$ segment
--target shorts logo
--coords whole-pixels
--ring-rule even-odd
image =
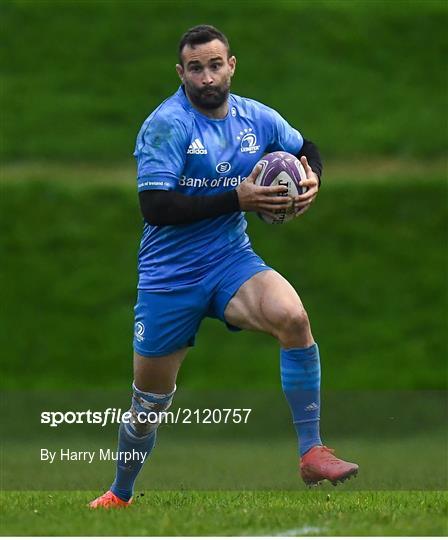
[[[137,322],[135,325],[135,330],[134,335],[137,341],[142,342],[144,339],[145,326],[144,325],[142,322]]]
[[[231,167],[231,164],[228,162],[220,162],[216,167],[216,171],[221,174],[224,174],[230,171]]]
[[[239,142],[240,140],[240,150],[245,153],[247,152],[252,154],[258,151],[260,147],[257,143],[257,138],[255,134],[256,133],[252,133],[252,128],[246,128],[242,131],[240,131],[239,135],[236,137]]]

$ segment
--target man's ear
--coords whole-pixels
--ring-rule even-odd
[[[231,68],[231,74],[233,77],[233,75],[235,71],[237,61],[235,56],[231,56],[228,60],[228,62]]]
[[[184,74],[184,69],[182,65],[178,64],[176,64],[176,70],[178,75],[182,82],[183,84],[184,80],[183,81]]]

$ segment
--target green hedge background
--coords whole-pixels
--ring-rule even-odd
[[[2,309],[0,321],[2,385],[9,388],[122,387],[131,379],[132,309],[135,301],[136,261],[141,225],[134,184],[132,154],[136,133],[147,114],[178,87],[174,68],[179,37],[187,27],[204,22],[215,24],[227,33],[239,64],[232,91],[259,100],[279,110],[294,125],[319,144],[327,165],[323,188],[311,212],[283,228],[268,227],[251,215],[249,230],[256,250],[296,286],[310,315],[322,354],[326,389],[433,389],[446,387],[447,286],[446,217],[447,6],[442,2],[299,2],[54,2],[3,1],[0,5],[2,48],[1,132],[2,188],[0,200]],[[181,373],[180,383],[189,388],[278,388],[278,347],[271,338],[245,332],[231,336],[217,321],[206,321]]]

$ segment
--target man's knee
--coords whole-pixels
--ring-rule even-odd
[[[308,316],[302,305],[295,305],[293,306],[286,306],[276,311],[275,315],[272,321],[273,327],[273,332],[274,336],[281,340],[287,337],[299,336],[310,331],[310,325]]]
[[[133,384],[133,391],[132,403],[130,411],[130,417],[129,427],[132,434],[140,438],[148,436],[157,429],[162,419],[163,414],[167,411],[171,405],[176,388],[172,392],[165,394],[157,394],[141,391]]]

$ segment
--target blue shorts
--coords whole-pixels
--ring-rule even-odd
[[[163,356],[174,352],[185,347],[194,345],[195,337],[202,320],[206,317],[219,319],[228,325],[229,329],[235,331],[240,329],[226,323],[224,316],[224,312],[228,303],[244,282],[259,272],[271,269],[250,249],[245,249],[219,263],[207,276],[197,283],[175,286],[161,290],[138,290],[137,303],[135,307],[134,350],[142,356]]]

